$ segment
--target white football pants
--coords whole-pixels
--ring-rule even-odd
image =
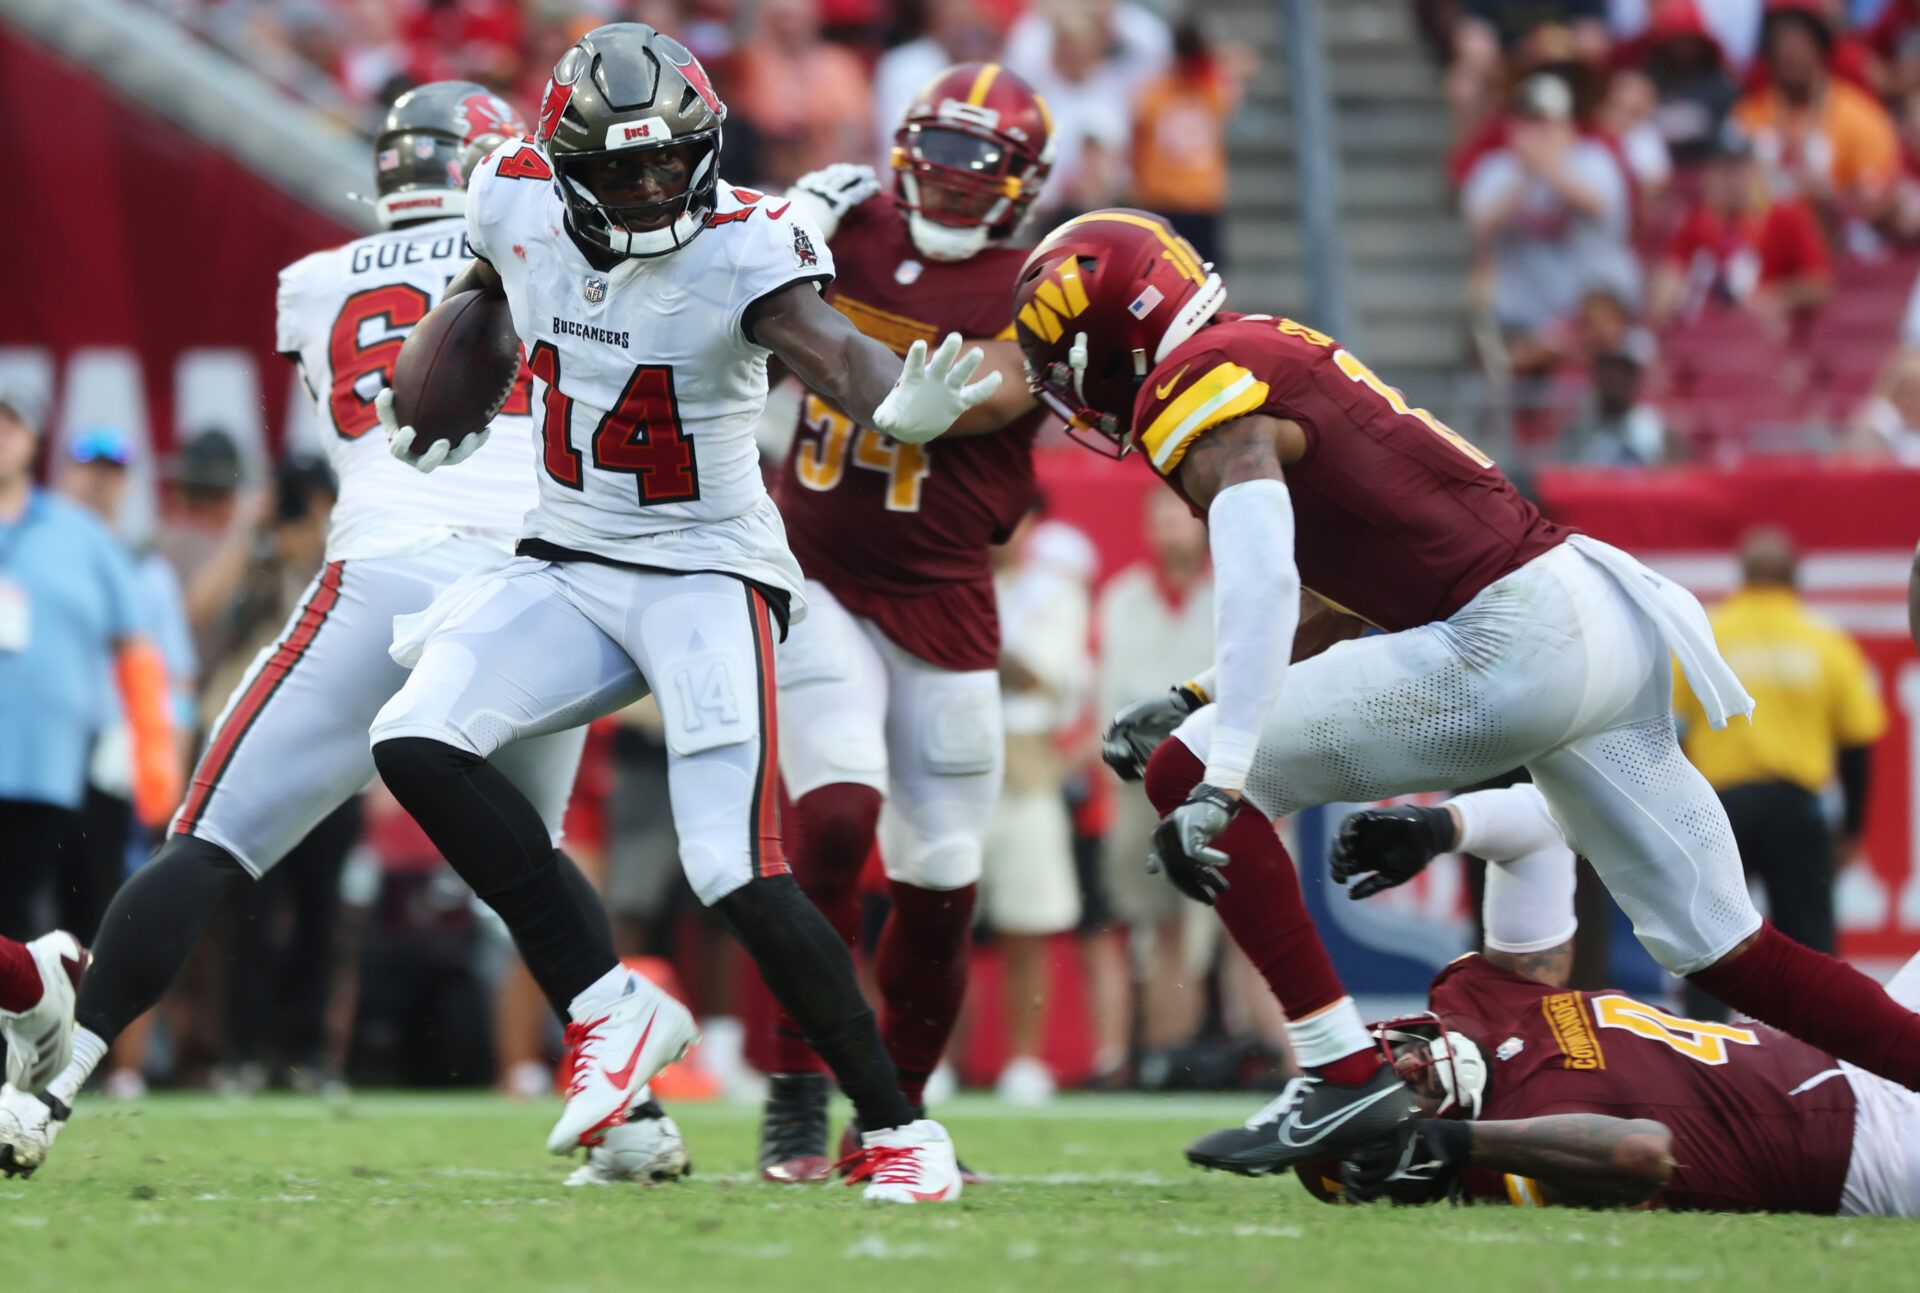
[[[380,712],[371,729],[373,741],[412,736],[438,740],[488,759],[518,740],[576,729],[653,691],[662,713],[669,752],[669,798],[683,867],[700,901],[709,905],[753,879],[787,870],[780,847],[773,644],[779,630],[765,595],[738,578],[720,573],[671,573],[582,562],[553,563],[525,557],[450,588],[427,612],[396,624],[394,658],[417,661],[405,685]]]
[[[315,577],[277,639],[259,652],[218,718],[169,833],[193,835],[227,850],[255,878],[272,867],[317,824],[375,776],[367,732],[376,714],[402,687],[408,671],[388,656],[396,617],[421,612],[461,576],[508,560],[499,546],[456,537],[413,556],[332,561]],[[502,749],[498,765],[536,806],[558,844],[585,733],[562,731]]]
[[[1724,811],[1712,789],[1681,753],[1671,712],[1670,650],[1659,627],[1596,561],[1563,544],[1496,582],[1446,621],[1347,642],[1291,667],[1253,763],[1246,794],[1270,818],[1328,802],[1367,802],[1405,793],[1455,788],[1526,765],[1575,849],[1590,860],[1657,961],[1681,975],[1713,963],[1760,927]],[[1211,705],[1189,718],[1175,734],[1205,763],[1215,719]]]

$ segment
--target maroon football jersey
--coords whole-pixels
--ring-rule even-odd
[[[1038,411],[995,433],[908,445],[856,425],[811,392],[804,399],[797,435],[775,491],[793,550],[807,576],[821,581],[850,612],[873,621],[897,645],[932,664],[955,670],[995,669],[999,654],[999,628],[987,549],[1007,538],[1036,495],[1031,446],[1043,417]],[[1026,250],[991,248],[964,262],[927,261],[911,246],[905,218],[883,194],[849,212],[831,243],[837,274],[826,298],[866,334],[902,355],[917,338],[935,347],[949,331],[971,339],[1011,337],[1011,291]]]
[[[1430,989],[1431,1008],[1481,1047],[1491,1070],[1480,1118],[1503,1121],[1572,1112],[1658,1120],[1674,1135],[1675,1174],[1658,1201],[1672,1209],[1836,1212],[1853,1150],[1855,1094],[1833,1057],[1782,1033],[1756,1025],[1737,1026],[1678,1018],[1617,991],[1576,992],[1545,985],[1496,966],[1480,955],[1466,955],[1442,970]]]
[[[1561,542],[1569,532],[1545,520],[1479,450],[1423,410],[1415,409],[1332,339],[1290,319],[1224,313],[1154,367],[1141,388],[1134,412],[1133,442],[1164,479],[1178,488],[1174,473],[1195,440],[1209,428],[1254,413],[1296,421],[1307,435],[1305,456],[1284,469],[1296,519],[1296,559],[1303,584],[1325,600],[1385,630],[1398,631],[1447,618],[1496,580]]]

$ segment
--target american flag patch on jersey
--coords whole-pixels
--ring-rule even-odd
[[[1149,285],[1142,292],[1127,308],[1130,314],[1137,319],[1144,319],[1164,298],[1163,293],[1156,287]]]

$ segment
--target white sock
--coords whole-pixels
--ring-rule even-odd
[[[1495,862],[1507,861],[1567,842],[1559,825],[1552,817],[1543,794],[1531,783],[1500,789],[1476,792],[1451,799],[1448,805],[1458,813],[1461,825],[1457,850]]]
[[[1374,1046],[1373,1038],[1368,1032],[1352,999],[1344,996],[1340,1001],[1302,1022],[1288,1021],[1287,1029],[1295,1061],[1302,1068],[1317,1068]]]
[[[1485,943],[1489,949],[1514,953],[1533,953],[1559,946],[1572,938],[1578,926],[1575,908],[1576,858],[1566,844],[1556,843],[1509,861],[1495,862],[1487,867],[1483,908]]]
[[[577,1022],[581,1021],[623,997],[642,989],[645,981],[617,962],[609,971],[577,995],[569,1005],[569,1014]]]
[[[78,1092],[108,1052],[109,1043],[88,1029],[79,1026],[75,1031],[72,1054],[69,1064],[49,1085],[47,1092],[71,1108]]]

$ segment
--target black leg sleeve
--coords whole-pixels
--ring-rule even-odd
[[[503,919],[542,993],[564,1013],[567,1004],[617,964],[604,916],[597,924],[589,919],[555,859],[559,857],[538,811],[502,772],[473,754],[432,739],[407,737],[378,742],[372,751],[384,782],[465,882]]]
[[[884,1047],[874,1017],[858,986],[850,953],[842,939],[789,875],[755,879],[713,904],[754,959],[772,994],[798,1023],[815,1052],[827,1063],[853,1104],[861,1127],[868,1131],[901,1126],[915,1117],[900,1089],[895,1069]]]
[[[127,880],[108,904],[77,999],[76,1021],[110,1043],[125,1027],[156,1004],[178,974],[217,910],[250,883],[250,876],[230,854],[211,843],[188,836],[172,836],[147,865]]]
[[[565,884],[598,937],[604,937],[611,946],[614,937],[611,918],[602,896],[578,865],[564,850],[558,850],[555,856],[556,865]]]

